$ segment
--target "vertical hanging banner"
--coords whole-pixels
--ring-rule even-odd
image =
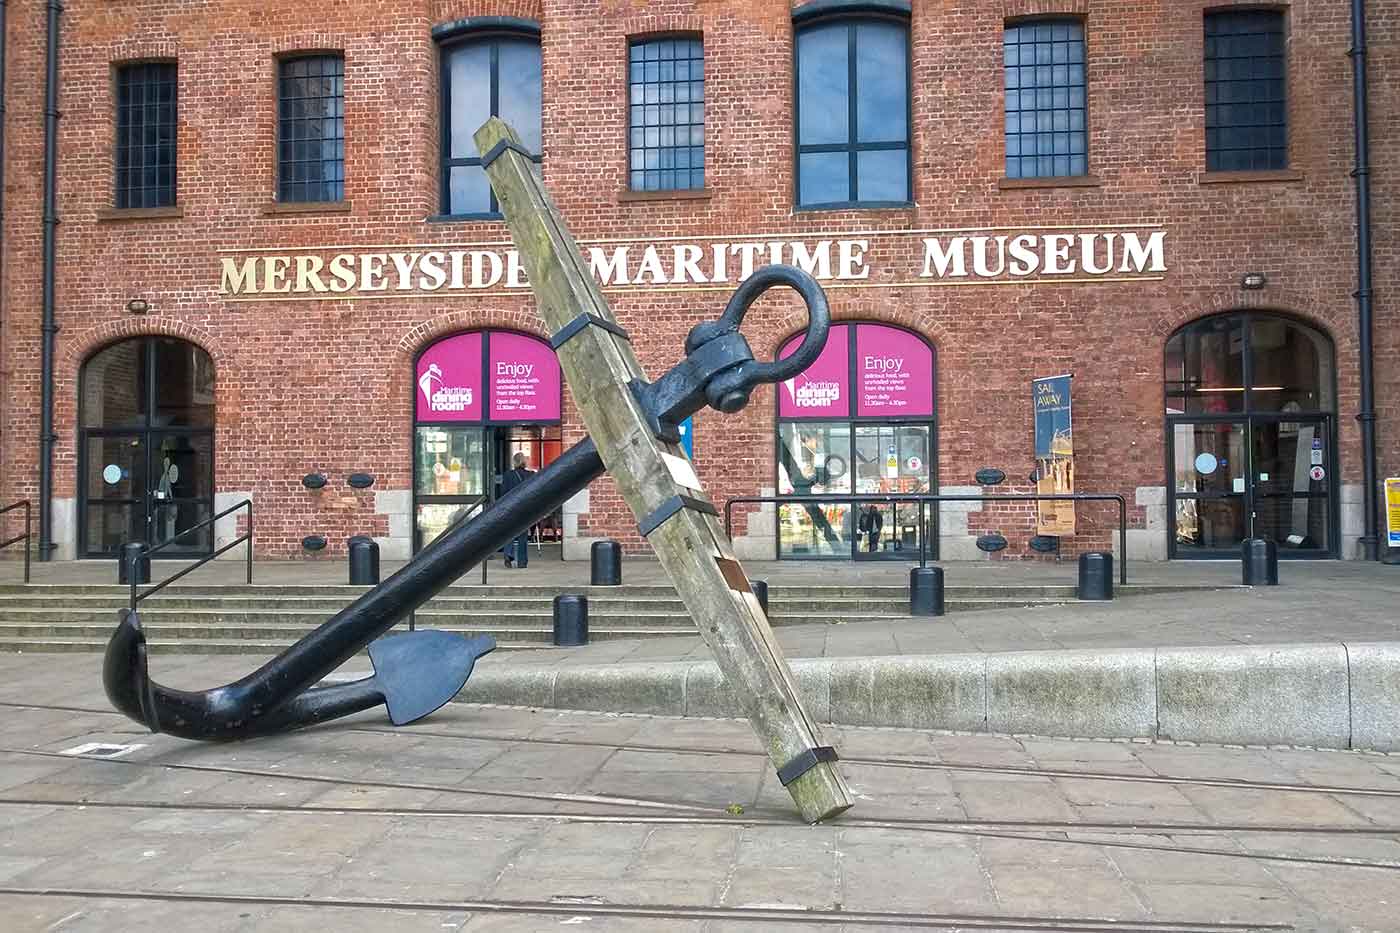
[[[1071,494],[1074,490],[1073,436],[1071,408],[1071,374],[1034,379],[1032,385],[1037,492],[1041,494]],[[1075,531],[1075,509],[1072,501],[1040,501],[1038,505],[1037,534],[1052,536],[1072,535]]]
[[[1387,523],[1387,540],[1389,548],[1400,549],[1400,477],[1386,478],[1384,485],[1386,503]]]

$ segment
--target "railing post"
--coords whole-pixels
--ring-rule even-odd
[[[24,583],[28,584],[30,580],[31,556],[30,558],[31,540],[31,506],[29,500],[24,500],[25,524],[24,559]]]
[[[248,510],[246,541],[246,584],[251,585],[253,581],[254,518],[251,500],[244,500]]]

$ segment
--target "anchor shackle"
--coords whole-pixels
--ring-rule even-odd
[[[761,383],[779,383],[796,376],[815,362],[825,345],[830,327],[830,311],[826,295],[817,280],[807,272],[790,265],[767,265],[759,268],[735,290],[719,320],[698,325],[687,335],[685,346],[688,355],[694,355],[711,342],[728,338],[736,339],[742,350],[734,364],[706,379],[705,396],[710,406],[722,412],[733,413],[746,406],[753,389]],[[778,286],[788,286],[800,295],[806,305],[808,321],[802,340],[795,352],[782,359],[771,362],[756,361],[739,331],[746,314],[756,300],[767,291]]]

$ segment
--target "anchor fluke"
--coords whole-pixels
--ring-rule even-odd
[[[451,700],[462,688],[472,671],[477,659],[495,649],[495,640],[489,636],[467,638],[456,633],[434,630],[421,630],[391,635],[377,640],[367,647],[375,672],[373,680],[382,694],[392,723],[397,726],[408,724],[429,715]]]

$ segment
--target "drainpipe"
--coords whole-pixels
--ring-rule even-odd
[[[1360,411],[1357,416],[1361,426],[1363,453],[1363,488],[1364,534],[1360,540],[1365,560],[1376,561],[1379,555],[1378,518],[1378,470],[1375,424],[1373,341],[1372,269],[1367,86],[1365,18],[1365,0],[1351,0],[1352,46],[1348,53],[1352,60],[1354,93],[1355,166],[1352,174],[1356,190],[1357,253],[1358,270],[1355,297],[1357,304],[1360,360]]]
[[[39,491],[39,556],[41,561],[50,560],[55,545],[52,540],[52,481],[53,449],[56,439],[53,422],[53,389],[55,336],[59,329],[55,322],[55,235],[58,222],[56,206],[56,160],[57,154],[59,21],[63,8],[59,0],[49,0],[47,7],[46,52],[46,74],[44,118],[43,221],[42,262],[42,321],[40,462]]]

